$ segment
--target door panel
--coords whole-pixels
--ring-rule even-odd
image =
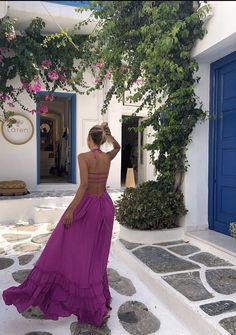
[[[214,187],[213,196],[214,202],[213,206],[214,210],[213,219],[213,229],[219,232],[229,235],[229,223],[235,221],[236,221],[236,56],[235,60],[221,66],[215,70],[216,85],[215,90],[215,99],[216,103],[215,108],[216,118],[214,122],[215,131],[214,142],[215,151],[214,152]]]

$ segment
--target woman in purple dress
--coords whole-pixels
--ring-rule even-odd
[[[111,134],[109,127],[105,124],[93,126],[89,132],[87,141],[90,151],[78,155],[78,160],[80,172],[80,185],[74,198],[62,216],[34,267],[24,282],[17,287],[10,287],[3,292],[3,297],[6,305],[15,305],[19,313],[31,306],[38,306],[44,314],[45,319],[56,320],[60,317],[66,317],[72,314],[76,315],[80,323],[88,323],[100,327],[109,315],[111,299],[108,282],[107,271],[108,259],[111,243],[114,214],[114,206],[111,199],[106,190],[106,184],[111,162],[120,150],[120,145]],[[113,144],[113,150],[105,153],[99,147],[107,141]]]

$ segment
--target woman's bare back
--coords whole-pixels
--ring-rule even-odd
[[[91,194],[96,195],[98,198],[106,189],[106,184],[111,162],[108,154],[103,152],[98,149],[96,149],[89,152],[84,153],[86,159],[88,170],[88,183],[87,192]]]

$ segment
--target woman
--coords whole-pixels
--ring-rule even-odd
[[[87,141],[90,152],[78,154],[78,160],[80,172],[80,185],[77,193],[58,223],[33,269],[23,283],[17,287],[10,287],[3,292],[4,301],[8,305],[14,304],[20,313],[30,306],[38,306],[44,314],[45,319],[57,320],[61,316],[76,315],[80,323],[88,323],[100,327],[109,315],[111,297],[108,284],[107,269],[108,257],[111,243],[114,213],[114,207],[111,199],[106,190],[106,184],[111,162],[120,150],[120,146],[111,134],[109,127],[105,123],[91,128],[88,135]],[[113,150],[103,153],[99,147],[107,141],[113,144]]]

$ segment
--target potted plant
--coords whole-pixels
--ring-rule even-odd
[[[121,224],[119,237],[132,242],[144,242],[148,243],[161,242],[165,240],[177,239],[182,237],[183,232],[183,228],[178,226],[178,218],[186,214],[187,212],[184,203],[183,193],[179,190],[167,191],[161,187],[159,181],[149,181],[139,185],[135,188],[127,188],[121,197],[116,202],[116,219]]]

